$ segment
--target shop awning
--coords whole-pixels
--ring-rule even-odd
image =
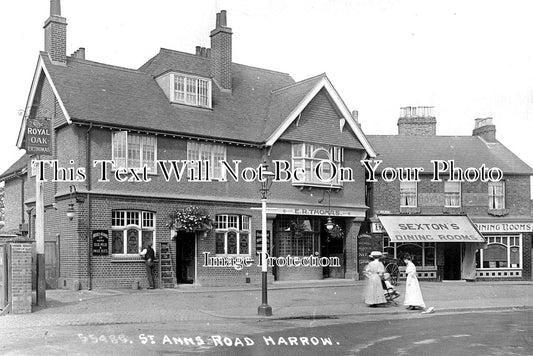
[[[481,243],[485,242],[485,238],[481,235],[468,217],[464,215],[444,216],[419,216],[405,215],[399,216],[395,215],[377,216],[389,236],[391,242],[472,242]]]

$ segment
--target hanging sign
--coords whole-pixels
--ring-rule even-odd
[[[93,256],[107,256],[109,253],[109,238],[107,230],[92,230],[92,252]]]
[[[26,121],[25,144],[25,149],[28,154],[33,154],[48,155],[52,154],[51,143],[51,120],[44,118],[27,118]]]

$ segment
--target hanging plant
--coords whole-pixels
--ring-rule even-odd
[[[336,238],[340,239],[344,238],[344,233],[342,229],[339,225],[335,224],[333,228],[333,229],[328,231],[328,238]]]
[[[200,208],[196,206],[190,206],[183,209],[179,209],[171,212],[169,215],[169,220],[167,224],[167,227],[172,230],[189,232],[208,231],[212,229],[213,225],[213,221],[205,209]]]

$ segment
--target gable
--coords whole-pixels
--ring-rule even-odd
[[[298,118],[294,120],[284,133],[280,136],[280,140],[322,143],[330,145],[339,146],[357,149],[363,149],[363,146],[350,127],[347,123],[343,124],[341,130],[341,120],[344,121],[343,116],[338,111],[326,90],[323,87],[302,111]]]

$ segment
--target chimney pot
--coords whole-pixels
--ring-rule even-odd
[[[436,136],[436,119],[433,111],[434,107],[430,106],[423,106],[413,107],[409,106],[400,108],[400,117],[398,120],[398,135],[419,136]]]
[[[61,16],[61,9],[60,0],[51,0],[50,3],[50,16]]]
[[[474,136],[478,136],[482,138],[488,142],[496,142],[496,128],[491,117],[485,118],[475,118],[475,127],[472,134]]]
[[[220,13],[220,26],[222,27],[226,27],[227,25],[227,21],[226,10],[222,10]]]
[[[218,13],[216,15],[216,28],[219,28],[220,27],[220,23],[221,19],[220,21],[221,14],[219,13]]]
[[[196,55],[201,55],[201,47],[200,46],[196,46]]]

